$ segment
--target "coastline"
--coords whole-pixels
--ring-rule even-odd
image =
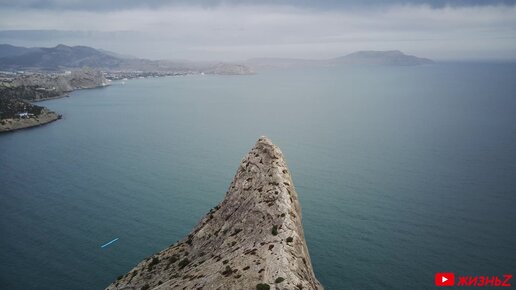
[[[45,107],[41,106],[43,110],[41,114],[36,115],[29,118],[10,118],[0,119],[0,134],[45,125],[55,121],[61,119],[61,115],[56,112],[51,111]],[[74,87],[70,90],[65,91],[61,94],[48,97],[29,99],[20,98],[19,100],[30,104],[38,103],[43,101],[59,99],[67,97],[70,97],[70,93],[78,90],[93,89],[110,86],[112,81],[117,80],[124,80],[120,78],[110,79],[104,79],[100,84],[92,86],[86,85]],[[175,73],[171,74],[155,75],[153,76],[155,77],[182,76],[190,74],[188,73]],[[143,77],[139,74],[134,75],[122,75],[128,79],[133,79],[150,77],[150,74]],[[227,75],[229,74],[214,71],[208,73],[212,74]],[[248,74],[241,72],[237,73],[233,72],[231,74]]]
[[[42,107],[42,110],[40,114],[27,118],[8,118],[0,120],[0,134],[5,133],[42,126],[53,122],[58,120],[62,118],[62,115],[52,111],[45,107]],[[28,100],[20,100],[26,102],[30,104],[51,100],[60,99],[66,97],[70,97],[69,93],[79,90],[100,88],[109,86],[111,84],[103,84],[98,86],[90,87],[78,88],[60,95],[52,97],[42,99]]]
[[[100,88],[107,87],[111,85],[110,83],[106,83],[108,84],[103,84],[91,87],[76,88],[70,91],[65,92],[62,94],[56,96],[45,98],[30,100],[26,100],[31,103],[36,103],[51,100],[59,99],[67,97],[71,97],[70,96],[69,94],[75,91],[82,90],[95,89]]]
[[[5,133],[41,126],[55,121],[61,118],[61,116],[54,112],[45,108],[41,111],[43,112],[37,116],[32,117],[28,118],[15,118],[3,119],[0,124],[0,134]]]
[[[68,93],[66,93],[64,94],[52,97],[44,98],[43,99],[31,100],[28,102],[33,103],[37,103],[45,101],[59,99],[67,97],[69,97]]]

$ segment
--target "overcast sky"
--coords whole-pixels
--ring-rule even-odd
[[[409,54],[441,60],[451,60],[516,59],[516,1],[450,0],[425,1],[421,0],[404,1],[370,0],[329,0],[309,1],[305,0],[219,1],[189,1],[87,0],[0,0],[0,42],[26,46],[54,46],[61,43],[69,45],[86,45],[109,50],[124,54],[155,59],[240,60],[253,57],[273,57],[322,58],[336,57],[358,50],[388,50],[397,49]]]

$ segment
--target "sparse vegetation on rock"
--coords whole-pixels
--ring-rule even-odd
[[[222,289],[263,289],[293,290],[298,285],[310,290],[322,290],[322,287],[315,277],[303,236],[300,207],[286,163],[280,150],[266,138],[260,138],[254,147],[241,162],[234,179],[224,199],[217,207],[216,213],[208,213],[187,237],[170,247],[155,255],[160,261],[159,265],[167,263],[169,267],[154,267],[154,271],[145,271],[131,279],[124,277],[109,286],[107,290],[122,289],[138,289],[146,284],[154,287],[161,281],[160,289],[208,289],[215,284]],[[278,237],[287,231],[301,241],[288,244]],[[144,269],[151,261],[147,260],[136,266],[137,270]],[[289,212],[296,214],[280,215]],[[210,220],[209,215],[214,215]]]

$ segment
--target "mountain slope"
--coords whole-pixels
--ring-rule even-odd
[[[313,272],[301,222],[301,211],[299,201],[286,163],[280,150],[267,137],[261,137],[255,146],[243,159],[223,201],[209,212],[187,237],[170,247],[148,258],[140,263],[132,270],[111,284],[107,289],[219,289],[223,290],[238,289],[322,289]]]
[[[23,53],[0,58],[0,67],[15,69],[31,69],[56,70],[62,68],[78,68],[86,66],[96,68],[114,68],[122,63],[121,59],[109,55],[92,48],[84,46],[73,46],[60,45],[50,48],[27,48]]]
[[[127,57],[111,52],[84,46],[67,46],[62,44],[51,48],[29,48],[17,47],[9,45],[0,45],[0,70],[24,70],[49,71],[72,70],[84,67],[88,67],[105,71],[130,71],[163,72],[198,73],[202,72],[210,74],[251,74],[254,72],[248,67],[240,64],[230,63],[157,60],[152,60]]]
[[[32,50],[34,50],[34,49],[23,47],[15,46],[7,44],[0,44],[0,58],[18,56],[27,53]]]

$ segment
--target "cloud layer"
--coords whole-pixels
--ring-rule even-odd
[[[324,10],[331,10],[355,7],[365,7],[399,5],[426,5],[434,7],[457,6],[478,6],[499,5],[503,4],[508,5],[514,5],[516,0],[407,0],[304,0],[201,0],[192,1],[188,0],[111,0],[107,1],[103,0],[18,0],[14,1],[8,0],[0,0],[0,8],[5,9],[15,8],[28,9],[78,10],[91,11],[107,11],[149,8],[154,9],[159,9],[163,7],[193,5],[204,7],[233,6],[261,5],[266,6],[278,5],[283,6],[293,6]]]
[[[381,50],[398,49],[421,56],[439,59],[516,59],[516,5],[455,6],[403,5],[398,4],[382,5],[356,6],[339,9],[315,9],[309,6],[275,5],[238,5],[220,4],[209,6],[194,6],[180,4],[155,7],[95,10],[89,9],[46,9],[34,7],[34,3],[26,3],[27,8],[9,7],[0,11],[0,30],[39,30],[28,32],[0,32],[0,41],[25,45],[84,44],[142,57],[159,58],[217,59],[234,60],[265,56],[323,58],[339,56],[356,50],[371,49]]]

